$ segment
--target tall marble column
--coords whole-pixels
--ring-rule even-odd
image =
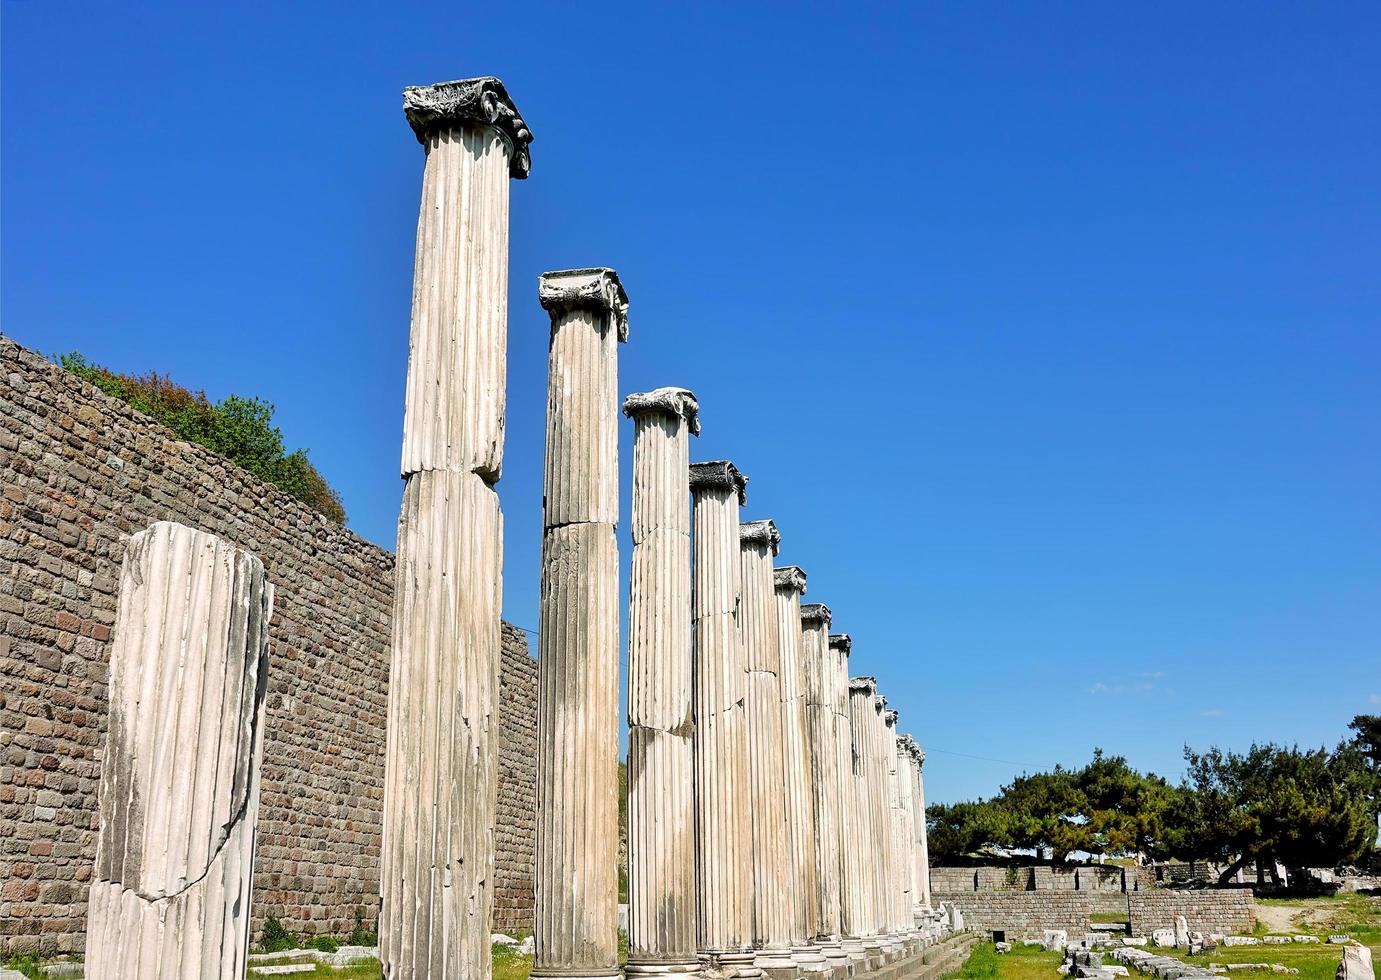
[[[403,496],[397,541],[381,858],[380,958],[392,980],[485,980],[491,973],[492,858],[497,756],[492,727],[500,657],[502,517],[494,485],[500,477],[503,450],[507,324],[509,179],[528,176],[530,133],[498,79],[475,78],[404,90],[404,113],[426,153],[417,234],[402,453]]]
[[[798,566],[788,566],[774,569],[781,694],[783,775],[786,858],[785,880],[787,888],[782,897],[789,905],[789,928],[795,961],[804,973],[820,974],[829,970],[820,946],[815,942],[818,930],[814,850],[815,830],[809,732],[807,724],[805,663],[799,599],[806,590],[806,575]]]
[[[889,709],[884,714],[885,729],[883,747],[886,778],[890,839],[888,873],[889,910],[888,929],[894,934],[909,932],[911,923],[909,892],[910,868],[908,835],[904,830],[901,781],[897,726],[899,714],[895,709]]]
[[[745,699],[747,662],[740,632],[742,577],[739,510],[745,502],[746,478],[728,460],[692,464],[689,481],[693,502],[693,656],[696,867],[697,947],[707,966],[724,976],[743,978],[760,976],[752,948],[753,921],[751,796]]]
[[[854,846],[848,848],[848,864],[845,871],[846,880],[856,883],[850,890],[852,919],[856,920],[856,933],[863,941],[870,959],[881,955],[882,949],[877,940],[879,929],[877,910],[876,863],[877,847],[873,801],[876,776],[874,761],[874,746],[876,739],[876,681],[870,677],[856,677],[849,680],[849,710],[851,737],[851,772],[856,820]]]
[[[848,975],[849,959],[841,944],[840,873],[840,838],[838,748],[836,737],[835,688],[837,677],[828,635],[831,618],[830,608],[822,604],[804,604],[800,609],[802,652],[805,670],[807,732],[809,740],[812,796],[810,802],[814,826],[809,856],[814,868],[815,887],[810,897],[815,907],[815,936],[828,965],[839,979]]]
[[[538,299],[551,316],[539,628],[535,957],[533,978],[618,978],[617,941],[617,792],[619,667],[617,397],[617,344],[628,339],[627,297],[613,269],[578,269],[543,274]]]
[[[699,432],[697,400],[686,388],[663,388],[625,398],[623,412],[634,420],[628,667],[628,780],[629,946],[627,975],[692,975],[698,970],[694,880],[693,755],[689,436]]]
[[[94,980],[179,980],[183,977],[236,980],[245,974],[249,941],[249,911],[263,735],[263,715],[273,589],[258,558],[206,532],[171,522],[158,522],[132,536],[124,556],[109,670],[109,723],[99,791],[100,823],[87,917],[86,975]]]
[[[780,654],[772,559],[779,550],[780,537],[772,521],[758,521],[741,524],[742,594],[740,620],[746,658],[745,704],[748,728],[754,924],[753,939],[759,965],[771,980],[789,980],[800,973],[792,957],[790,914],[785,897],[788,889],[781,709]]]
[[[909,747],[914,769],[913,815],[916,849],[914,898],[920,908],[928,911],[931,907],[931,887],[929,869],[928,840],[923,773],[925,754],[920,745],[912,738]]]
[[[895,956],[899,948],[898,940],[892,930],[892,808],[890,804],[889,783],[885,746],[887,735],[885,719],[887,702],[885,697],[876,694],[873,701],[874,714],[871,723],[871,767],[870,790],[874,851],[874,866],[873,873],[875,926],[889,954]]]
[[[925,765],[925,754],[914,737],[906,736],[902,741],[902,756],[910,786],[910,791],[906,801],[910,803],[911,853],[911,909],[916,916],[928,910],[931,903],[929,876],[929,856],[925,839],[925,789],[921,775],[921,766]]]
[[[896,766],[899,801],[898,815],[899,823],[897,857],[902,884],[903,903],[899,908],[899,921],[907,932],[914,932],[915,924],[914,908],[916,903],[914,799],[914,771],[909,749],[910,735],[899,735],[896,741],[897,762]]]
[[[863,886],[860,856],[862,826],[856,775],[855,741],[851,717],[851,686],[848,674],[848,661],[851,650],[851,639],[848,634],[829,634],[828,641],[832,678],[832,701],[835,717],[835,762],[838,791],[838,871],[841,945],[849,960],[852,973],[861,970],[866,964],[865,948],[862,938],[865,934],[865,918],[862,907]]]

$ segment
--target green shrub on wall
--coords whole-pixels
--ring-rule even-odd
[[[275,485],[337,523],[346,524],[346,514],[339,495],[313,466],[304,450],[286,452],[281,429],[271,424],[275,406],[258,398],[244,398],[232,394],[219,403],[211,403],[204,392],[194,392],[153,371],[143,375],[122,375],[88,361],[82,354],[74,352],[55,358],[62,367],[173,429],[182,439],[200,444]]]

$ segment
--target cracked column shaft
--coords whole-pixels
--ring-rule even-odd
[[[748,728],[754,923],[753,937],[758,966],[772,979],[797,977],[799,970],[791,956],[791,930],[788,894],[782,737],[782,698],[780,676],[780,653],[772,560],[779,550],[780,536],[772,521],[758,521],[741,524],[741,546],[743,590],[741,609],[742,636],[746,653],[746,678],[745,701]]]
[[[873,800],[873,785],[876,779],[873,746],[875,741],[876,685],[872,677],[850,678],[849,691],[853,793],[857,832],[854,846],[847,849],[850,859],[848,878],[858,886],[852,890],[854,916],[858,935],[863,941],[870,960],[881,955],[882,949],[877,940],[878,932],[877,898],[875,861],[877,846]]]
[[[686,389],[666,388],[627,397],[622,410],[634,420],[628,667],[628,788],[629,940],[627,975],[684,975],[698,972],[694,879],[692,656],[691,631],[689,435],[699,433],[696,398]]]
[[[746,658],[740,631],[742,572],[739,511],[745,501],[746,479],[731,462],[721,460],[691,465],[689,478],[693,504],[694,742],[695,786],[697,949],[708,965],[723,975],[742,978],[760,976],[752,950],[752,838],[748,746],[745,708]]]
[[[800,607],[803,661],[805,668],[807,729],[809,734],[812,797],[810,803],[815,824],[810,856],[814,864],[815,888],[810,898],[815,903],[816,937],[827,963],[837,976],[847,976],[849,960],[841,944],[839,756],[836,729],[835,687],[837,676],[835,656],[829,644],[830,609],[822,604],[807,604]]]
[[[861,857],[863,823],[859,803],[858,781],[855,773],[854,732],[851,717],[851,689],[848,674],[848,661],[851,649],[851,638],[846,634],[830,634],[828,638],[831,671],[831,701],[835,715],[835,734],[839,830],[837,860],[838,865],[841,945],[855,973],[866,966],[865,946],[861,939],[866,933],[863,905],[864,886]]]
[[[86,975],[94,980],[170,980],[190,976],[215,980],[237,980],[246,973],[253,852],[259,792],[268,647],[273,591],[259,559],[206,532],[170,522],[158,522],[131,537],[124,556],[109,673],[109,726],[102,764],[95,870],[88,897]]]
[[[396,980],[486,980],[491,974],[492,861],[497,755],[492,733],[500,654],[502,518],[494,486],[502,469],[507,321],[509,180],[528,175],[530,134],[499,80],[485,76],[404,90],[404,113],[426,152],[417,234],[402,453],[403,499],[399,522],[394,596],[380,879],[380,953],[385,975]]]
[[[607,268],[544,273],[539,282],[539,300],[551,315],[547,417],[538,672],[537,835],[534,977],[618,977],[617,920],[619,611],[618,590],[617,343],[627,340],[627,298],[616,274]]]
[[[798,566],[788,566],[774,569],[781,696],[783,781],[786,860],[783,897],[789,904],[788,925],[795,961],[804,973],[819,974],[830,969],[816,940],[818,916],[814,854],[815,829],[809,736],[806,713],[807,692],[799,599],[806,590],[806,575]]]

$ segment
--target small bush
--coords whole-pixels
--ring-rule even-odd
[[[277,952],[285,950],[298,948],[298,941],[296,936],[285,928],[276,917],[270,916],[265,919],[261,935],[261,947],[266,952]]]
[[[365,917],[365,909],[361,906],[356,908],[355,917],[355,925],[347,940],[346,945],[370,947],[378,945],[377,931],[366,928]]]
[[[63,368],[173,429],[181,438],[201,445],[221,455],[264,480],[274,484],[338,524],[346,524],[346,514],[340,497],[310,462],[306,450],[286,451],[281,430],[272,424],[274,405],[257,398],[244,398],[232,394],[218,404],[211,403],[203,391],[194,392],[153,371],[143,375],[123,375],[91,362],[75,351],[55,358]]]
[[[335,953],[340,947],[341,943],[335,938],[330,936],[323,935],[313,937],[305,943],[305,948],[313,949],[328,953]]]

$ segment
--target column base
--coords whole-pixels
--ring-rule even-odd
[[[769,980],[801,980],[802,971],[791,955],[791,950],[785,946],[780,948],[760,949],[755,950],[755,964],[761,971],[762,976]]]
[[[689,977],[698,977],[702,971],[701,965],[698,959],[671,961],[641,961],[630,958],[625,965],[624,972],[626,976],[682,978]]]
[[[616,966],[612,972],[587,972],[575,969],[567,970],[556,968],[534,969],[530,975],[530,980],[622,980],[623,974]]]
[[[803,976],[808,976],[817,979],[830,970],[820,946],[812,943],[793,947],[791,951],[791,958],[800,969]]]
[[[740,950],[709,950],[701,952],[701,959],[707,968],[706,972],[713,971],[727,980],[756,980],[762,976],[762,971],[756,964],[756,957],[754,951],[750,949]]]
[[[852,974],[850,958],[844,950],[839,940],[831,938],[824,938],[819,941],[818,945],[834,980],[847,980]]]

